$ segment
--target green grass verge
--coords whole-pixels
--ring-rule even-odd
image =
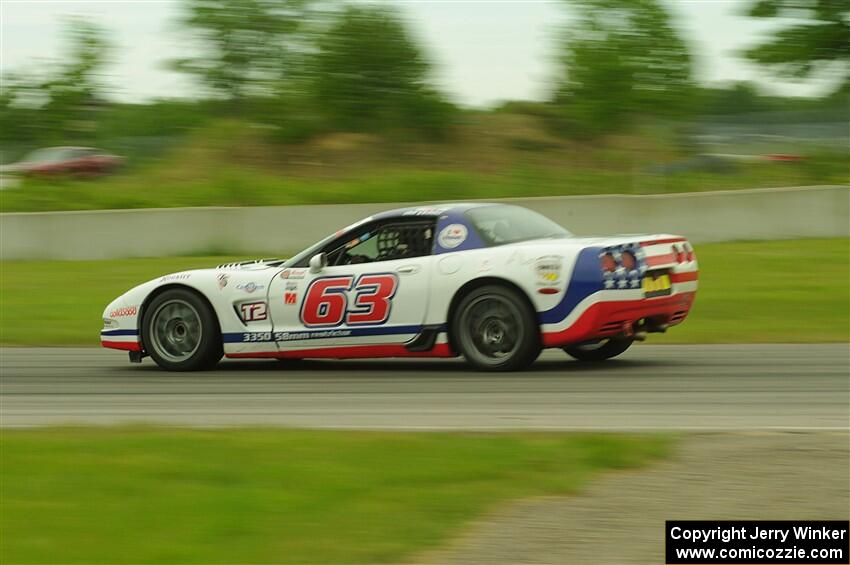
[[[552,169],[531,165],[519,165],[500,173],[488,173],[411,169],[390,169],[339,179],[318,179],[288,178],[260,171],[229,166],[211,165],[208,170],[186,178],[163,171],[91,180],[26,181],[20,187],[0,192],[0,212],[27,212],[102,209],[125,209],[215,206],[256,206],[462,200],[600,194],[655,194],[830,184],[842,184],[843,178],[808,177],[797,164],[767,162],[741,165],[735,173],[689,172],[667,177],[632,172],[590,169]]]
[[[149,208],[192,206],[242,206],[415,201],[621,193],[643,194],[846,183],[846,151],[825,152],[808,146],[794,149],[806,158],[798,162],[763,161],[697,165],[690,153],[682,150],[680,137],[670,126],[648,126],[630,134],[612,137],[603,143],[592,144],[553,136],[544,119],[523,114],[467,116],[444,143],[403,141],[374,135],[331,133],[303,143],[281,145],[270,140],[263,130],[238,120],[214,121],[190,132],[156,158],[118,174],[96,179],[26,179],[19,188],[0,191],[0,212],[61,210]],[[691,162],[689,170],[670,175],[649,173],[660,164]]]
[[[699,263],[699,290],[691,313],[686,321],[662,336],[650,336],[650,343],[733,343],[737,342],[766,343],[845,342],[850,340],[850,295],[847,290],[850,279],[850,239],[807,239],[799,240],[698,245],[696,249]]]
[[[848,292],[850,239],[808,239],[802,240],[713,244],[696,246],[700,268],[700,288],[692,314],[685,323],[666,334],[650,336],[650,343],[809,342],[837,342],[850,340]],[[178,257],[168,258],[70,262],[29,262],[9,261],[0,263],[0,343],[24,345],[98,345],[101,311],[111,300],[136,284],[169,272],[213,265],[236,257]]]
[[[462,524],[510,500],[530,496],[574,493],[601,471],[639,467],[666,455],[671,447],[670,436],[518,434],[460,434],[298,431],[261,429],[183,430],[144,428],[5,430],[2,435],[0,530],[0,562],[9,563],[396,563],[447,541]]]
[[[161,275],[176,271],[208,267],[224,262],[241,258],[219,256],[215,257],[178,257],[97,261],[0,261],[0,344],[37,345],[98,345],[102,321],[101,317],[103,310],[109,302],[136,285]]]

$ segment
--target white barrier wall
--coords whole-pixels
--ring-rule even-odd
[[[410,205],[401,203],[229,208],[222,207],[0,214],[0,251],[3,259],[93,259],[211,253],[256,254],[280,256],[296,251],[337,230],[375,212]],[[737,240],[759,240],[810,237],[850,237],[850,186],[822,186],[657,195],[605,195],[491,200],[514,203],[539,211],[579,235],[630,233],[672,233],[685,235],[694,243]]]

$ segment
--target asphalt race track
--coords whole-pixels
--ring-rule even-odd
[[[0,425],[7,427],[77,424],[145,423],[200,426],[275,425],[332,428],[505,430],[512,429],[572,430],[847,430],[850,424],[850,352],[847,345],[764,345],[636,346],[618,359],[595,365],[571,361],[560,351],[546,351],[530,372],[491,374],[471,372],[460,360],[311,361],[281,364],[275,361],[224,361],[214,373],[163,373],[147,358],[142,365],[130,365],[122,352],[92,349],[7,348],[0,350]]]

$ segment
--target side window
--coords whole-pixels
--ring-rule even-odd
[[[417,222],[415,223],[398,223],[375,226],[355,234],[351,239],[344,243],[334,242],[335,248],[328,252],[328,265],[343,265],[367,263],[425,256],[431,253],[433,238],[433,222]]]

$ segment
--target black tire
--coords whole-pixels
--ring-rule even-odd
[[[512,371],[527,368],[539,355],[541,350],[539,330],[534,312],[525,297],[507,286],[489,285],[475,289],[461,299],[452,318],[451,331],[454,342],[467,362],[478,370],[489,371]]]
[[[160,368],[170,371],[193,371],[213,368],[223,355],[222,339],[218,320],[206,301],[193,291],[182,289],[170,289],[156,296],[145,308],[142,325],[142,341],[147,352]]]
[[[598,344],[590,345],[576,345],[564,347],[564,351],[571,356],[579,361],[598,362],[612,358],[625,352],[634,342],[634,338],[610,338]]]
[[[282,368],[299,367],[305,363],[305,358],[285,357],[287,358],[277,358],[275,359],[278,365]]]

